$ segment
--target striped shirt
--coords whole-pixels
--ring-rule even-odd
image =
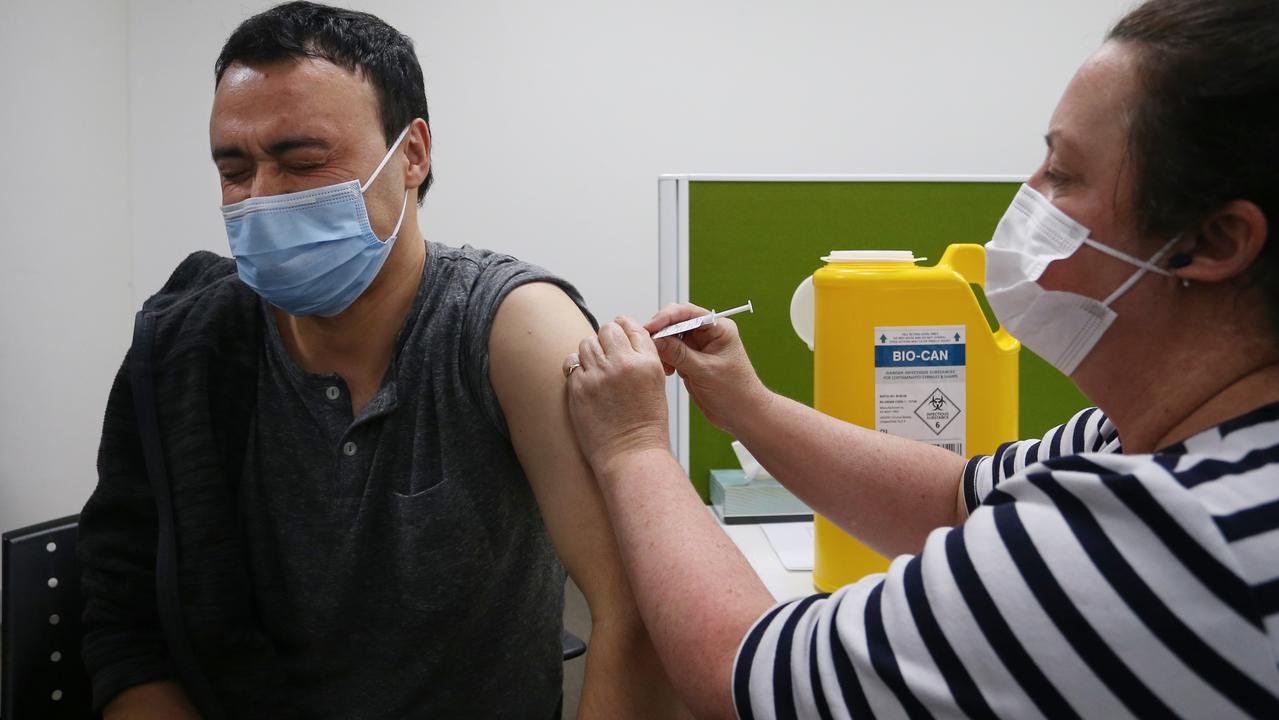
[[[870,576],[828,595],[816,595],[779,604],[757,621],[739,648],[733,677],[736,709],[741,718],[944,717],[990,718],[1279,717],[1279,403],[1251,412],[1152,455],[1123,455],[1114,425],[1097,409],[1084,410],[1040,440],[1011,443],[967,463],[962,481],[970,518],[958,527],[933,530],[920,555],[896,557],[887,573]]]

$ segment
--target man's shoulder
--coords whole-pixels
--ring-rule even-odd
[[[491,250],[465,245],[457,247],[432,242],[428,244],[429,262],[434,265],[434,281],[446,284],[474,287],[478,284],[495,282],[507,274],[532,271],[546,273],[543,269],[507,254]]]
[[[178,341],[179,336],[213,333],[225,335],[238,335],[260,315],[258,296],[239,279],[234,260],[206,251],[196,251],[183,260],[160,289],[143,303],[142,310],[156,318],[158,341],[161,345]]]
[[[483,248],[478,248],[468,244],[454,246],[428,240],[427,245],[428,253],[437,260],[449,263],[464,263],[473,266],[480,266],[496,257],[510,257],[501,253]]]
[[[206,251],[197,251],[187,256],[175,269],[160,289],[143,303],[143,310],[157,312],[165,310],[206,293],[212,288],[222,285],[239,285],[241,290],[252,292],[239,281],[234,260]]]
[[[568,282],[543,267],[500,252],[464,245],[458,248],[429,242],[428,247],[429,257],[425,280],[435,300],[426,305],[453,304],[468,318],[487,324],[515,289],[531,284],[547,284],[557,289],[552,291],[565,295],[587,313],[585,305],[579,292]],[[423,306],[423,311],[432,313],[432,308]],[[528,291],[516,294],[524,296]]]

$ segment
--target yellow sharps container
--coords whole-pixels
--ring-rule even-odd
[[[792,300],[791,315],[796,331],[814,350],[814,407],[827,414],[869,429],[919,440],[967,456],[992,453],[1000,443],[1016,439],[1018,424],[1018,342],[1003,329],[992,331],[970,286],[985,283],[985,252],[981,244],[951,244],[935,266],[919,266],[911,251],[834,251],[823,259],[827,264],[799,285]],[[860,543],[818,514],[815,519],[814,585],[826,593],[888,567],[888,560]]]

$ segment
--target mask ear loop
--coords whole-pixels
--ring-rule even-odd
[[[370,177],[368,181],[361,185],[360,190],[362,195],[367,189],[376,179],[384,168],[388,163],[397,148],[411,128],[411,124],[406,126],[389,149]]]
[[[410,195],[410,191],[406,190],[400,215],[392,234],[384,242],[389,243],[393,243],[398,236],[399,231],[406,214],[407,204]]]
[[[363,184],[360,189],[362,195],[372,183],[373,183],[390,160],[398,147],[411,128],[411,124],[404,128],[373,172],[368,181]],[[406,189],[401,211],[399,218],[391,235],[383,243],[393,243],[397,237],[406,213],[409,195],[411,191]]]
[[[1148,261],[1142,261],[1122,252],[1087,239],[1085,241],[1088,245],[1108,254],[1136,265],[1139,269],[1107,298],[1102,302],[1107,308],[1141,279],[1147,271],[1170,277],[1175,277],[1173,274],[1155,264],[1181,239],[1181,234],[1172,238]]]

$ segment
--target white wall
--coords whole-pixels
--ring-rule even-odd
[[[658,0],[628,3],[569,0],[510,2],[371,0],[353,5],[377,14],[416,39],[432,111],[436,183],[420,216],[428,238],[451,244],[468,243],[503,250],[550,267],[576,283],[601,316],[650,313],[656,304],[656,175],[670,172],[1029,173],[1040,160],[1046,121],[1067,79],[1128,5],[1125,0],[1014,2],[1007,0],[824,1]],[[135,302],[157,288],[177,261],[194,247],[224,250],[216,180],[208,155],[206,129],[211,97],[211,67],[221,43],[239,20],[269,3],[196,4],[166,0],[133,0],[130,5],[134,212],[137,247]]]
[[[436,183],[420,216],[429,239],[497,248],[547,266],[575,282],[600,316],[649,314],[657,306],[657,174],[673,172],[798,173],[1029,173],[1039,161],[1046,121],[1068,77],[1130,3],[1125,0],[982,0],[836,1],[654,0],[621,4],[591,1],[370,0],[355,5],[379,15],[417,40],[431,102]],[[4,303],[4,416],[0,526],[9,527],[83,502],[107,381],[127,340],[129,314],[187,253],[200,247],[226,252],[216,178],[206,145],[213,62],[223,40],[240,20],[269,3],[129,0],[126,32],[117,4],[81,1],[58,47],[67,56],[19,81],[29,94],[52,92],[67,101],[92,91],[94,104],[53,114],[42,107],[5,115],[5,145],[48,180],[43,190],[22,185],[13,171],[2,182],[25,198],[18,208],[37,206],[55,192],[83,227],[64,232],[65,220],[31,216],[25,232],[6,237],[29,267],[2,267],[5,298],[22,298],[22,308]],[[17,23],[6,22],[5,67],[33,66],[26,53],[49,53],[43,39],[57,12],[20,4]],[[36,159],[44,144],[30,141],[65,130],[54,161]],[[75,142],[88,145],[94,159],[72,163]],[[74,424],[49,428],[39,417],[74,419]],[[60,243],[34,242],[58,226]],[[60,304],[32,313],[33,297]],[[71,86],[40,89],[56,79]],[[73,264],[74,283],[60,273]],[[66,406],[48,410],[55,396]],[[95,313],[89,324],[76,311]],[[41,33],[23,23],[44,23]]]
[[[126,7],[124,0],[61,2],[42,0],[4,0],[0,15],[0,133],[4,175],[0,182],[0,216],[3,220],[0,262],[0,531],[78,511],[94,485],[96,445],[109,386],[129,341],[131,304],[127,130]]]

